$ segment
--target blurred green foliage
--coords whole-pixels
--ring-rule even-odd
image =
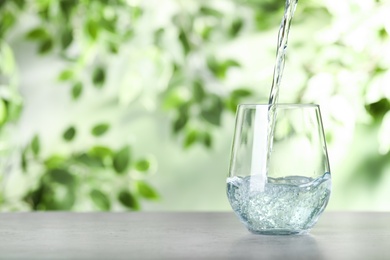
[[[53,56],[67,64],[58,72],[57,81],[68,87],[70,96],[75,105],[81,102],[88,91],[94,90],[101,94],[107,88],[112,88],[112,59],[133,53],[152,61],[154,70],[160,73],[148,75],[158,87],[152,90],[153,102],[171,123],[171,132],[186,150],[198,145],[210,150],[214,146],[216,131],[221,125],[225,114],[232,116],[240,102],[265,100],[269,90],[250,87],[245,80],[232,80],[232,74],[247,70],[242,57],[246,49],[229,51],[227,56],[218,54],[221,47],[271,32],[276,45],[276,31],[283,13],[284,0],[175,1],[76,0],[0,0],[0,139],[3,157],[17,152],[19,170],[23,173],[20,178],[31,181],[17,197],[8,196],[5,188],[0,197],[0,207],[10,210],[26,209],[37,210],[73,210],[78,205],[92,205],[95,210],[112,210],[116,208],[140,210],[143,200],[159,200],[159,194],[148,182],[149,173],[156,170],[156,163],[147,156],[140,155],[127,142],[120,147],[109,147],[100,141],[116,127],[103,120],[88,128],[93,143],[81,148],[73,148],[72,144],[78,140],[80,126],[73,124],[66,126],[58,136],[72,152],[66,153],[56,152],[49,154],[42,152],[45,146],[41,136],[35,134],[15,152],[9,138],[23,111],[23,101],[19,92],[18,66],[11,43],[12,34],[24,34],[23,40],[35,43],[37,53],[43,57]],[[292,27],[292,35],[297,35],[290,43],[286,67],[293,67],[298,80],[290,80],[289,102],[314,102],[326,107],[338,108],[323,111],[330,149],[341,152],[360,125],[372,129],[381,146],[374,157],[381,162],[375,178],[369,178],[379,183],[388,163],[384,163],[390,151],[390,92],[384,87],[389,81],[390,57],[382,51],[389,47],[389,24],[386,11],[390,11],[390,5],[384,1],[364,0],[350,0],[336,3],[331,1],[307,0],[299,3]],[[113,106],[127,106],[128,110],[139,96],[135,87],[138,83],[143,91],[149,87],[142,79],[141,73],[133,67],[124,70],[133,88],[118,88]],[[18,23],[25,20],[34,22],[25,27]],[[2,174],[3,186],[10,185],[5,181],[9,176]],[[376,160],[360,161],[368,164]],[[270,54],[276,50],[268,47]],[[364,15],[369,11],[371,16]]]
[[[2,71],[16,78],[16,65],[9,69],[14,62],[12,50],[7,42],[7,36],[17,25],[17,17],[32,16],[36,21],[35,26],[25,31],[25,39],[35,43],[37,53],[41,55],[55,55],[67,63],[67,67],[58,73],[58,81],[70,85],[70,94],[74,102],[79,102],[86,87],[101,89],[106,86],[109,56],[121,55],[121,48],[136,40],[142,25],[138,23],[148,8],[141,5],[121,0],[103,1],[39,1],[0,1]],[[40,137],[36,134],[20,152],[20,166],[26,178],[35,176],[34,184],[26,187],[21,203],[26,203],[31,210],[72,210],[78,201],[89,201],[97,210],[110,210],[114,201],[131,210],[139,210],[141,199],[155,200],[159,198],[159,193],[142,178],[133,178],[133,171],[145,173],[145,179],[152,166],[152,162],[146,158],[135,159],[130,146],[126,145],[118,150],[99,144],[99,138],[107,133],[111,127],[109,123],[99,123],[91,128],[90,134],[96,137],[96,144],[67,154],[42,155]],[[182,58],[171,61],[173,71],[166,91],[162,92],[160,98],[163,110],[174,114],[172,121],[172,132],[182,138],[183,148],[189,148],[198,143],[208,148],[212,148],[213,138],[210,129],[220,126],[222,114],[226,110],[235,111],[235,107],[243,98],[251,95],[251,91],[246,89],[238,89],[227,95],[220,95],[205,87],[205,78],[198,74],[189,75],[186,71],[189,65],[188,57],[200,51],[204,43],[211,42],[214,33],[227,38],[237,37],[243,25],[242,17],[236,17],[227,24],[221,22],[216,26],[205,26],[199,31],[194,26],[195,20],[219,19],[223,18],[223,13],[203,3],[198,5],[197,12],[188,13],[184,7],[171,17],[177,34],[177,41],[181,48]],[[232,67],[240,67],[236,60],[217,60],[211,53],[207,53],[207,66],[202,69],[209,73],[217,81],[225,78],[228,70]],[[12,106],[21,107],[22,101],[17,90],[17,85],[10,82],[4,82],[4,87],[14,90],[12,100],[3,99],[1,110],[4,124],[9,124],[12,117],[17,120],[18,116],[5,115],[16,110],[20,113],[21,109],[16,109]],[[163,39],[166,29],[162,27],[150,32],[158,52],[167,52]],[[77,127],[71,124],[63,131],[62,139],[69,144],[77,138]],[[8,202],[3,200],[4,207],[12,208],[15,199],[10,198]],[[187,87],[192,94],[185,97],[181,94]],[[123,183],[118,190],[117,183]]]
[[[118,150],[114,150],[109,147],[97,145],[89,148],[88,150],[75,152],[68,156],[57,154],[53,154],[47,157],[42,157],[40,153],[40,141],[38,136],[36,135],[22,153],[22,167],[24,174],[31,174],[30,168],[38,165],[43,174],[41,175],[35,188],[28,191],[23,200],[27,202],[33,210],[72,210],[73,206],[80,195],[80,190],[85,190],[84,199],[90,200],[97,210],[111,210],[112,201],[118,200],[125,207],[131,210],[137,210],[140,208],[138,200],[142,198],[150,200],[155,200],[159,198],[158,193],[147,182],[140,180],[131,180],[129,172],[135,171],[147,176],[151,163],[148,159],[142,158],[135,160],[132,159],[131,148],[127,145]],[[72,126],[64,132],[63,137],[67,142],[71,142],[76,135],[76,129]],[[106,124],[100,124],[92,128],[92,134],[102,136],[108,129]],[[117,183],[120,183],[117,198],[112,190],[113,188],[118,189]],[[129,183],[132,183],[133,188],[129,188]]]

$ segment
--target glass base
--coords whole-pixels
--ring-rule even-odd
[[[248,228],[249,231],[254,234],[259,235],[301,235],[306,234],[310,231],[308,230],[295,230],[277,229],[259,230],[253,230]]]

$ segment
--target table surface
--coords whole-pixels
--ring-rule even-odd
[[[325,212],[315,227],[307,235],[283,236],[273,236],[255,235],[248,232],[233,213],[227,212],[222,213],[210,212],[164,213],[56,213],[0,213],[0,259],[376,259],[390,259],[390,213],[356,212]]]

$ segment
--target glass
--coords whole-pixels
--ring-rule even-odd
[[[227,186],[227,194],[231,207],[239,218],[251,232],[258,234],[300,234],[308,232],[315,224],[328,203],[331,191],[331,178],[326,145],[319,106],[310,104],[284,104],[270,105],[240,105],[237,110],[236,121]],[[270,127],[270,119],[275,121],[274,128]]]

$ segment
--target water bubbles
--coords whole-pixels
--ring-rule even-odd
[[[237,177],[228,178],[227,185],[228,198],[235,212],[249,229],[254,232],[258,231],[275,229],[300,231],[310,229],[315,223],[327,204],[330,194],[330,188],[331,182],[329,173],[325,173],[324,175],[316,179],[300,176],[291,176],[283,178],[268,178],[268,181],[263,192],[253,188],[259,181],[257,176]]]

